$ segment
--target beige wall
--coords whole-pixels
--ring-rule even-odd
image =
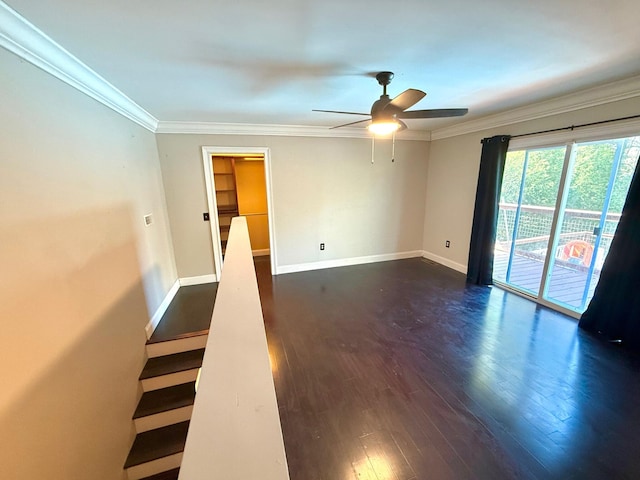
[[[444,261],[455,268],[466,269],[481,150],[481,139],[500,134],[514,135],[634,115],[640,111],[640,98],[631,99],[536,120],[455,137],[432,141],[430,147],[428,178],[424,227],[424,250]],[[451,248],[445,248],[445,240],[450,240]]]
[[[207,208],[201,146],[235,147],[269,147],[271,152],[274,218],[278,267],[329,260],[421,250],[422,243],[428,151],[428,142],[400,141],[396,143],[396,163],[391,163],[391,141],[383,140],[376,142],[376,162],[371,165],[371,141],[367,139],[280,137],[158,134],[157,137],[179,277],[213,274],[213,260],[209,225],[201,217]],[[323,241],[327,249],[321,253],[318,245]]]
[[[0,323],[1,388],[0,393],[0,478],[16,480],[52,479],[113,480],[122,478],[122,466],[132,439],[132,415],[138,393],[137,379],[144,360],[145,326],[176,278],[154,135],[0,48],[1,93],[0,128]],[[144,228],[142,216],[152,212],[155,224]]]

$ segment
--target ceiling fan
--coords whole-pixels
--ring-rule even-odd
[[[464,116],[469,110],[465,108],[418,110],[406,111],[426,96],[425,92],[415,89],[408,89],[391,100],[387,93],[387,88],[394,76],[393,72],[383,71],[376,74],[375,78],[383,88],[383,94],[373,103],[370,114],[365,113],[327,110],[312,110],[318,112],[368,116],[369,118],[332,127],[332,129],[353,125],[370,121],[369,130],[375,134],[387,134],[408,128],[402,119],[420,119]]]

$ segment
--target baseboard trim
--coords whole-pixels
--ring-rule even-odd
[[[149,321],[145,328],[146,334],[148,340],[150,338],[161,319],[171,302],[175,296],[180,286],[179,280],[176,280],[165,297],[162,301]]]
[[[189,277],[183,277],[179,279],[180,286],[188,286],[204,284],[209,283],[213,283],[217,281],[216,274],[208,274],[206,275],[197,276]]]
[[[466,275],[467,271],[467,266],[453,261],[446,258],[427,251],[423,251],[421,256],[425,258],[457,271]]]
[[[255,250],[252,250],[252,256],[256,257],[257,256],[265,256],[270,255],[270,249],[259,249]]]
[[[388,254],[374,255],[348,258],[307,263],[281,266],[278,266],[278,274],[284,274],[323,269],[349,266],[410,258],[421,257],[423,252],[419,250],[415,251],[401,252]]]

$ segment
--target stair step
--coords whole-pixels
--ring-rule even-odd
[[[187,381],[186,383],[172,384],[168,386],[158,384],[159,388],[146,390],[140,400],[133,417],[136,432],[139,433],[190,420],[195,397],[195,381]],[[173,375],[155,378],[165,380]]]
[[[196,335],[207,334],[210,324],[218,286],[217,282],[197,285],[181,286],[161,319],[147,343],[151,344],[179,339]]]
[[[139,433],[136,437],[124,466],[125,469],[139,465],[182,452],[185,446],[189,423],[190,422],[187,421],[141,433]]]
[[[147,357],[152,358],[204,348],[206,345],[208,337],[208,330],[205,330],[192,335],[184,335],[180,338],[166,341],[150,342],[146,344]]]
[[[144,393],[139,402],[133,417],[135,419],[187,406],[193,405],[195,397],[195,381]]]
[[[184,371],[193,369],[197,369],[201,367],[205,348],[195,350],[157,357],[149,358],[140,376],[140,380],[144,380],[150,378]]]
[[[177,480],[178,478],[179,473],[180,469],[176,468],[171,470],[154,475],[140,479],[143,480]]]

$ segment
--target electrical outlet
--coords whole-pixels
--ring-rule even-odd
[[[153,219],[152,214],[146,214],[148,215],[144,215],[144,222],[146,226],[149,226],[153,224]]]
[[[320,243],[320,250],[325,250],[325,245],[324,243]]]
[[[446,240],[445,245],[446,248],[450,248],[450,241],[448,240]]]
[[[203,215],[203,220],[206,221],[210,221],[210,217],[208,212],[204,212]]]

